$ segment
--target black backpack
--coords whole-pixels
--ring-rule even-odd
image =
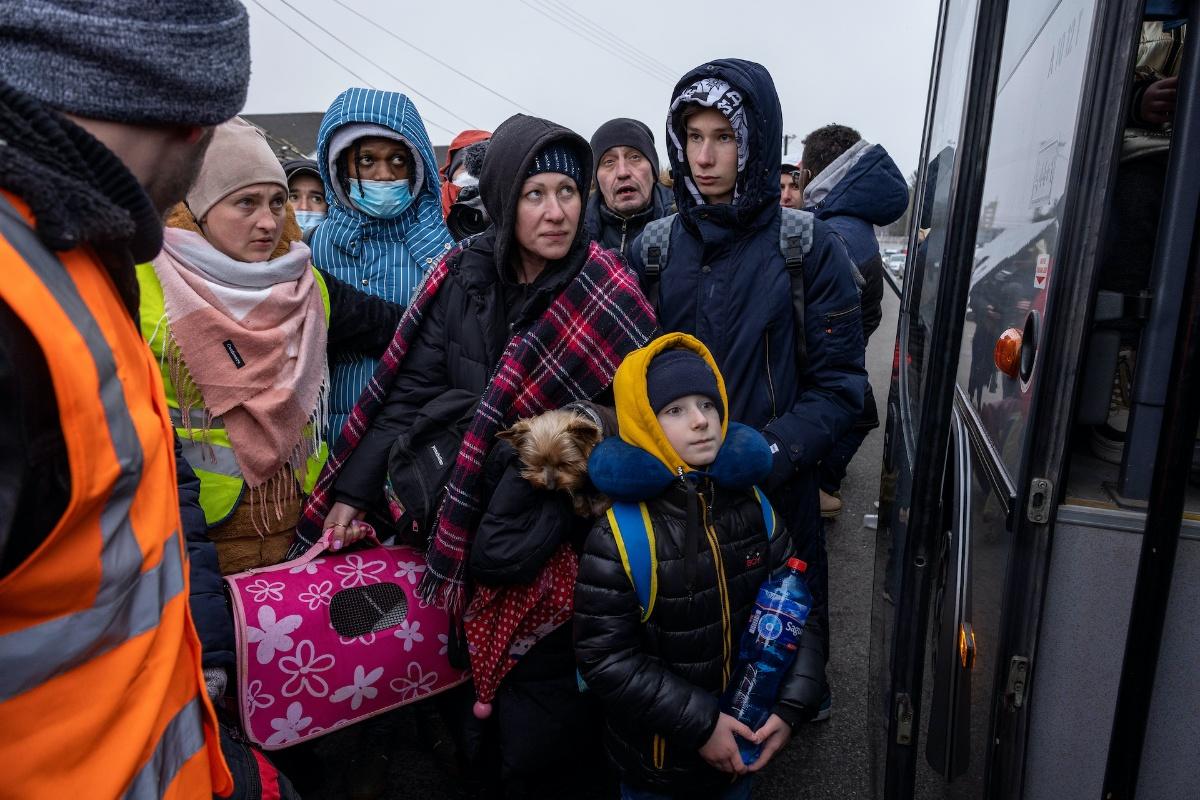
[[[795,350],[798,368],[802,373],[807,365],[807,352],[805,332],[805,287],[803,269],[804,260],[810,251],[813,243],[814,218],[813,213],[781,206],[779,245],[789,277],[794,318]],[[641,235],[640,252],[644,269],[642,284],[650,304],[657,310],[661,275],[667,266],[673,222],[679,214],[675,213],[652,221],[646,224]]]

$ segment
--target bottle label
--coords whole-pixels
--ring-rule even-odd
[[[774,641],[784,629],[784,625],[778,616],[774,614],[768,613],[761,616],[758,622],[758,635],[767,642]]]
[[[749,645],[750,651],[741,655],[751,657],[763,647],[770,645],[781,646],[788,650],[798,649],[798,641],[809,611],[807,605],[800,603],[784,594],[764,586],[758,596],[747,632],[752,639],[744,642],[744,646]]]

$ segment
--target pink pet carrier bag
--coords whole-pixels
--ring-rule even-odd
[[[447,613],[415,594],[426,567],[424,555],[409,547],[379,545],[372,534],[366,541],[375,545],[333,553],[325,537],[302,557],[280,564],[226,576],[234,611],[238,665],[238,701],[247,738],[267,750],[281,749],[339,729],[366,718],[431,696],[467,681],[469,672],[451,667],[448,657],[450,623]]]

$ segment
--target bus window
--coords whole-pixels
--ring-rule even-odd
[[[977,10],[977,1],[950,4],[945,22],[945,33],[933,112],[929,123],[928,146],[929,163],[926,167],[921,201],[916,207],[920,209],[918,241],[911,265],[906,270],[913,284],[907,302],[909,320],[905,351],[907,358],[907,390],[904,397],[912,432],[918,430],[926,360],[925,349],[932,330],[937,293],[942,264],[955,166],[955,154],[960,136]]]
[[[958,380],[992,440],[1010,477],[1018,477],[1033,384],[1037,379],[1037,345],[1043,332],[1048,287],[1056,269],[1057,240],[1067,187],[1068,163],[1076,128],[1096,0],[1012,0],[1007,11],[1011,27],[1006,31],[969,293],[967,322],[964,326]],[[1027,358],[1018,375],[1011,377],[998,371],[993,354],[999,336],[1011,327],[1023,333]]]

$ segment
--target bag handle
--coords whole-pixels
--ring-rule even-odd
[[[322,553],[330,551],[330,534],[326,530],[315,544],[302,555],[285,563],[295,567],[308,563]],[[366,543],[373,547],[382,545],[373,526],[359,519],[358,524],[367,529],[366,535],[361,539],[356,541],[352,546],[356,546]],[[339,554],[344,551],[337,551]]]

